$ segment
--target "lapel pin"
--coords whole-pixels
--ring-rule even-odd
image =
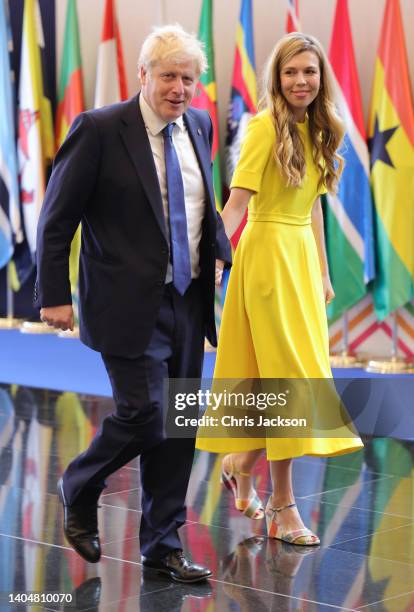
[[[200,136],[202,133],[202,132],[201,128],[199,128],[198,127],[197,132]]]

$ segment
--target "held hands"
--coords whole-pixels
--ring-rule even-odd
[[[74,320],[73,309],[71,305],[60,305],[62,306],[49,307],[41,308],[40,313],[40,319],[48,325],[57,329],[60,329],[64,331],[69,330],[73,331],[74,325]]]
[[[216,258],[215,278],[215,284],[216,286],[220,286],[222,279],[223,272],[224,266],[224,261],[217,259]]]
[[[328,305],[335,297],[335,293],[332,286],[329,276],[322,276],[323,289],[324,293],[324,297],[326,305]]]

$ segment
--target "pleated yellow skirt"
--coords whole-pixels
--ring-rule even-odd
[[[227,291],[220,330],[214,379],[280,379],[289,378],[306,379],[333,378],[329,361],[329,338],[320,267],[312,226],[262,220],[258,219],[247,223],[237,249]],[[252,437],[234,437],[223,434],[216,437],[205,437],[207,433],[200,428],[196,444],[198,449],[214,452],[236,452],[265,448],[268,460],[277,460],[305,455],[330,456],[355,451],[363,447],[361,440],[344,426],[344,437],[341,437],[340,428],[335,430],[335,437],[302,437],[288,438],[268,435],[264,438]],[[339,410],[340,402],[333,402],[332,409]]]

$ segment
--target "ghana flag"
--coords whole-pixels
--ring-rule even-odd
[[[213,166],[213,178],[216,206],[218,210],[222,210],[222,189],[220,168],[219,145],[219,132],[217,110],[217,94],[214,64],[214,50],[212,30],[212,13],[213,11],[212,0],[203,0],[200,19],[198,38],[203,43],[208,62],[208,68],[206,72],[200,76],[195,95],[192,102],[192,106],[201,109],[208,110],[213,126],[212,160]]]
[[[414,110],[411,92],[407,59],[399,0],[387,0],[384,15],[376,64],[369,123],[369,144],[371,160],[371,181],[375,204],[375,212],[377,272],[374,284],[374,303],[377,316],[381,320],[414,297]]]

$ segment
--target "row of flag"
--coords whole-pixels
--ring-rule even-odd
[[[56,122],[53,126],[51,102],[46,95],[44,84],[44,40],[42,20],[38,0],[24,0],[19,83],[15,88],[11,55],[13,48],[7,0],[0,0],[0,85],[4,94],[1,100],[0,113],[6,120],[1,122],[0,133],[0,268],[9,262],[15,249],[19,254],[19,261],[15,261],[21,283],[25,281],[34,267],[37,225],[46,187],[48,171],[56,150],[63,143],[74,117],[85,109],[79,31],[76,0],[68,0],[58,92]],[[98,54],[95,107],[127,99],[126,80],[122,48],[113,0],[106,0],[101,39]],[[72,244],[70,266],[72,287],[76,288],[80,234],[79,229]],[[18,95],[17,123],[14,119],[17,91]]]
[[[328,310],[330,321],[336,320],[372,290],[377,318],[381,320],[414,298],[414,143],[413,136],[414,111],[399,0],[386,0],[377,58],[367,137],[364,125],[360,87],[354,52],[347,0],[337,0],[329,54],[329,59],[333,74],[339,111],[345,122],[346,132],[343,153],[346,163],[337,196],[326,196],[325,216],[328,259],[336,296]],[[250,115],[256,111],[255,100],[256,87],[254,62],[251,0],[242,0],[235,55],[226,145],[226,168],[228,176],[232,175],[238,154],[239,144]],[[286,31],[300,30],[299,0],[288,0]],[[233,239],[236,245],[241,230]]]
[[[334,72],[339,93],[339,107],[347,126],[345,159],[347,164],[337,198],[328,197],[327,222],[327,235],[330,266],[337,295],[331,307],[331,314],[335,318],[359,301],[367,291],[367,282],[372,288],[376,314],[379,321],[414,298],[414,142],[413,138],[414,108],[410,87],[409,72],[399,0],[387,0],[383,20],[377,57],[368,127],[368,147],[363,123],[360,91],[352,46],[352,39],[346,0],[338,0],[330,54],[330,61]]]
[[[386,0],[376,64],[367,136],[364,125],[360,88],[354,52],[347,0],[337,0],[329,54],[335,85],[339,110],[346,124],[344,154],[346,165],[337,196],[326,196],[326,228],[328,257],[336,296],[329,309],[330,320],[335,320],[372,290],[377,317],[381,320],[414,298],[414,111],[399,0]],[[85,108],[84,102],[76,0],[68,0],[66,22],[58,96],[58,104],[54,143],[50,105],[43,91],[41,54],[43,37],[37,0],[24,0],[24,13],[19,92],[18,159],[15,154],[14,105],[9,56],[11,39],[8,25],[7,0],[0,0],[0,83],[4,92],[1,111],[6,120],[0,128],[0,268],[11,258],[13,247],[26,236],[33,262],[37,221],[45,190],[47,165],[64,138],[75,116]],[[238,22],[225,150],[226,181],[228,185],[238,157],[241,139],[249,119],[257,110],[257,90],[252,19],[252,0],[241,0],[240,18]],[[113,0],[106,0],[101,42],[98,54],[95,107],[127,98],[127,90],[121,40]],[[204,42],[209,64],[208,72],[201,77],[193,105],[208,110],[213,122],[213,170],[217,209],[222,207],[222,182],[220,169],[217,105],[212,19],[213,0],[203,0],[198,37]],[[287,0],[286,31],[300,30],[299,0]],[[72,246],[72,271],[76,270],[79,235]],[[232,240],[236,247],[243,224]],[[17,167],[19,172],[20,194],[17,179]],[[74,271],[71,282],[77,282]]]

